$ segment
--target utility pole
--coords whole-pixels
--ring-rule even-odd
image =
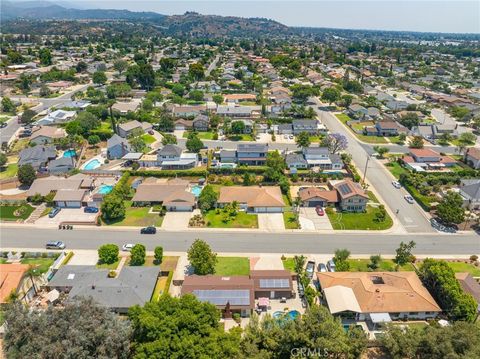
[[[367,157],[365,166],[363,179],[362,182],[364,186],[365,184],[365,180],[368,167],[369,159],[370,159],[370,155],[367,154]]]

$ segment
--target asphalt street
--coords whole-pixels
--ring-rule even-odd
[[[107,243],[114,243],[120,246],[126,243],[142,243],[150,250],[159,245],[163,246],[165,251],[186,251],[197,237],[207,241],[216,252],[236,253],[240,252],[249,253],[324,254],[332,253],[339,248],[347,248],[353,254],[372,254],[393,255],[400,242],[414,240],[416,244],[414,253],[420,255],[463,255],[480,254],[480,236],[473,234],[438,234],[396,235],[368,233],[360,234],[321,234],[296,232],[288,233],[265,233],[242,231],[209,231],[205,230],[173,232],[159,230],[156,235],[140,235],[139,230],[86,228],[69,230],[45,229],[22,227],[0,227],[0,242],[2,248],[43,248],[48,240],[62,240],[69,249],[96,249],[101,245]]]

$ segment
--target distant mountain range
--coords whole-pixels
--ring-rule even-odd
[[[28,30],[28,21],[55,20],[121,20],[133,22],[141,21],[146,24],[154,25],[156,30],[170,35],[193,36],[235,36],[279,34],[285,34],[291,31],[288,27],[278,22],[262,18],[244,18],[229,16],[203,15],[192,12],[188,12],[182,15],[168,16],[153,12],[135,12],[127,10],[99,9],[84,9],[70,8],[68,3],[59,4],[46,1],[13,2],[6,0],[2,0],[0,21],[5,22],[15,22],[18,29],[24,31]],[[7,24],[6,31],[15,32],[15,27]],[[49,34],[56,29],[49,29]]]

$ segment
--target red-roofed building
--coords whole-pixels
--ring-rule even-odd
[[[446,167],[450,167],[454,166],[457,162],[456,160],[448,156],[443,156],[433,150],[426,148],[421,149],[410,149],[410,155],[403,156],[402,161],[410,168],[417,171],[436,170],[440,170]]]

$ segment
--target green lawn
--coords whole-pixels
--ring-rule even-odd
[[[341,114],[337,114],[335,115],[342,123],[347,124],[347,122],[352,120],[347,114],[343,114],[343,113]]]
[[[467,272],[471,274],[472,276],[476,277],[480,277],[480,267],[477,267],[472,264],[463,262],[447,262],[450,268],[451,267],[454,271],[455,272]]]
[[[332,225],[333,229],[338,230],[384,230],[389,228],[394,224],[387,212],[387,217],[384,222],[379,222],[375,220],[375,215],[380,209],[371,206],[367,206],[367,212],[353,213],[345,212],[337,213],[331,208],[327,208],[326,211]]]
[[[12,117],[8,116],[1,116],[0,114],[0,123],[2,123],[7,121]]]
[[[370,263],[370,259],[349,259],[348,261],[350,265],[350,271],[353,272],[357,271],[364,272],[369,271],[367,264]],[[377,271],[395,271],[396,265],[391,259],[382,259],[379,267]],[[412,264],[408,263],[408,264],[399,267],[399,271],[414,271],[414,268]]]
[[[155,137],[149,134],[145,134],[140,137],[145,141],[145,142],[148,146],[149,145],[157,141]]]
[[[309,136],[309,139],[311,143],[318,143],[322,141],[324,136]]]
[[[258,219],[257,215],[251,214],[246,213],[242,211],[239,211],[234,219],[227,222],[223,222],[223,213],[220,209],[218,214],[216,210],[211,210],[205,214],[204,218],[208,227],[219,228],[258,228]]]
[[[196,132],[198,138],[202,140],[213,140],[213,138],[215,134],[216,133],[212,132],[206,131],[208,132]],[[188,138],[188,137],[191,132],[188,131],[187,133],[187,131],[183,133],[183,138]]]
[[[249,258],[245,257],[217,257],[217,263],[215,269],[215,274],[224,276],[243,275],[249,275],[250,271],[250,265]]]
[[[118,259],[118,260],[111,264],[98,264],[97,263],[96,268],[102,269],[106,269],[115,270],[118,266],[121,258]]]
[[[161,227],[164,218],[154,213],[148,213],[151,207],[132,207],[132,201],[125,201],[126,210],[126,214],[123,219],[109,222],[104,221],[103,220],[104,224],[116,226],[137,226],[141,227],[150,226]]]
[[[284,269],[288,270],[293,273],[295,272],[295,265],[294,258],[284,258],[286,259],[282,260]]]
[[[405,141],[401,141],[399,136],[391,136],[387,138],[389,139],[388,140],[392,143],[400,145],[404,145],[406,141],[405,139]]]
[[[29,139],[20,139],[14,143],[12,148],[11,149],[11,153],[19,153],[19,152],[27,147],[28,147],[29,141]]]
[[[22,260],[21,258],[21,263],[33,266],[41,273],[46,273],[55,260],[55,258],[23,258]]]
[[[368,197],[369,197],[371,202],[378,203],[379,203],[378,199],[377,198],[373,192],[371,191],[367,191]]]
[[[397,162],[390,162],[386,164],[386,168],[390,171],[395,178],[399,179],[400,175],[403,173],[408,173],[409,171],[403,167]]]
[[[34,208],[28,204],[22,204],[24,205],[16,206],[0,206],[0,218],[1,220],[10,221],[23,220],[27,219],[34,210]],[[22,211],[16,215],[14,214],[17,210]]]
[[[298,223],[295,220],[295,214],[292,212],[283,212],[283,217],[286,230],[287,229],[299,229]]]
[[[0,168],[0,179],[2,179],[13,178],[17,173],[18,168],[18,164],[14,163],[10,164],[9,164],[5,167]]]
[[[352,128],[350,128],[347,124],[347,122],[352,120],[348,115],[341,113],[343,114],[337,114],[335,115],[342,123],[346,125],[357,138],[362,141],[367,143],[380,144],[385,144],[389,142],[383,137],[373,136],[368,136],[355,133]],[[366,122],[362,122],[361,129],[363,129],[364,123]],[[353,125],[354,127],[357,126],[357,127],[360,125]]]
[[[248,134],[237,134],[235,135],[229,135],[228,138],[229,140],[234,141],[254,141],[254,139],[252,135]]]
[[[161,295],[162,295],[166,292],[167,288],[168,277],[164,276],[160,276],[162,277],[158,277],[152,296],[151,301],[154,302],[158,301]]]

